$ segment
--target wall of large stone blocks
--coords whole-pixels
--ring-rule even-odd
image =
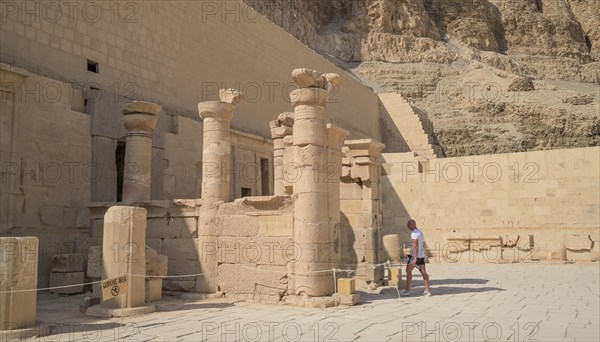
[[[380,140],[378,99],[374,93],[354,78],[239,1],[138,1],[130,2],[108,1],[83,2],[61,1],[48,3],[43,1],[18,1],[2,2],[2,13],[0,61],[22,67],[36,73],[77,85],[76,89],[83,93],[91,87],[99,88],[103,93],[131,99],[144,99],[161,104],[169,115],[182,115],[192,118],[197,116],[197,103],[203,100],[215,100],[219,87],[235,87],[245,92],[246,100],[238,106],[233,128],[265,137],[269,136],[268,122],[281,112],[290,110],[288,94],[294,87],[291,78],[293,68],[306,67],[322,71],[339,73],[342,77],[342,85],[330,102],[328,110],[332,122],[351,131],[351,138],[371,137]],[[88,60],[98,64],[98,73],[88,71]]]
[[[276,299],[290,288],[293,288],[293,278],[288,278],[288,269],[295,258],[299,258],[302,252],[297,249],[293,243],[293,228],[294,224],[292,199],[288,197],[279,197],[263,197],[243,198],[230,203],[221,204],[219,209],[217,249],[218,257],[218,282],[219,289],[227,294],[233,294],[245,299],[263,300],[267,298],[272,298]]]
[[[293,231],[293,205],[290,197],[279,197],[267,196],[238,199],[218,206],[215,224],[218,228],[216,238],[209,242],[197,238],[204,233],[199,223],[202,207],[202,199],[196,199],[165,201],[152,201],[144,204],[148,216],[146,236],[147,246],[168,257],[168,277],[163,282],[163,289],[167,291],[195,292],[202,278],[217,277],[218,288],[227,294],[239,296],[244,299],[277,298],[293,284],[293,279],[288,279],[288,266],[298,254],[292,243]],[[93,226],[93,235],[101,241],[103,233],[103,217],[111,204],[106,203],[91,207]],[[199,262],[203,260],[212,259],[218,262],[217,274],[205,274]],[[181,277],[181,276],[203,274],[198,276]]]
[[[573,235],[590,236],[597,254],[600,236],[600,147],[568,149],[437,159],[433,159],[421,165],[411,153],[393,153],[383,154],[383,171],[382,184],[384,212],[383,224],[384,234],[397,233],[403,242],[407,244],[411,238],[405,224],[412,217],[425,234],[427,247],[431,256],[440,255],[449,237],[466,236],[500,236],[505,240],[507,235],[519,236],[519,244],[529,244],[529,235],[533,236],[534,246],[529,259],[546,259],[549,253],[565,247],[567,237]]]
[[[86,205],[90,200],[90,188],[99,175],[91,159],[90,115],[71,110],[72,104],[69,96],[71,89],[70,85],[33,74],[2,64],[0,70],[2,81],[0,92],[0,159],[1,173],[0,196],[0,236],[37,236],[39,240],[39,269],[38,284],[48,285],[52,257],[56,254],[75,252],[77,237],[87,235],[89,230],[89,212]],[[16,84],[21,84],[28,92],[19,91]]]

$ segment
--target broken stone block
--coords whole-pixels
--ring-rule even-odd
[[[338,281],[338,286],[337,293],[342,294],[351,294],[355,293],[355,280],[350,278],[340,278],[336,281]]]
[[[160,301],[162,297],[162,284],[163,280],[160,278],[147,278],[145,284],[145,292],[146,296],[145,301],[148,302],[153,302]]]
[[[50,287],[61,287],[63,288],[53,289],[49,290],[50,293],[67,294],[75,294],[83,292],[84,272],[70,272],[66,273],[60,272],[52,272],[50,276]],[[62,287],[67,286],[69,287]]]
[[[88,261],[87,262],[87,276],[90,278],[102,278],[102,246],[91,246],[88,248],[87,257]]]
[[[235,105],[239,103],[243,98],[243,94],[240,92],[234,89],[220,89],[219,92],[219,97],[221,101],[221,102],[228,103]]]
[[[56,254],[52,259],[52,272],[60,272],[64,273],[71,272],[79,272],[83,271],[83,254]]]
[[[389,269],[389,275],[388,279],[390,283],[390,285],[399,285],[401,281],[402,277],[402,269],[399,267],[393,267]]]
[[[36,321],[36,298],[38,259],[39,242],[37,237],[0,237],[0,292],[0,330],[7,330],[27,328],[34,325]],[[18,292],[10,293],[10,291],[18,291],[21,290],[35,290],[31,292]]]
[[[335,293],[333,296],[335,301],[336,301],[337,305],[348,305],[350,306],[358,304],[360,301],[360,293],[346,294]]]
[[[310,88],[314,87],[319,88],[324,88],[326,80],[321,72],[314,70],[304,68],[301,68],[293,70],[292,75],[293,80],[297,84],[299,88]]]
[[[398,234],[391,234],[383,236],[384,260],[388,260],[392,262],[396,262],[400,261],[400,238]]]

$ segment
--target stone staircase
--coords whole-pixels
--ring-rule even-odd
[[[394,93],[386,93],[384,94],[378,94],[381,104],[387,115],[382,115],[382,129],[384,133],[384,137],[392,141],[384,141],[385,145],[393,147],[400,146],[406,146],[407,150],[400,148],[398,151],[385,149],[389,152],[406,152],[410,151],[415,153],[419,156],[427,158],[435,158],[443,156],[440,146],[434,145],[433,128],[426,118],[424,117],[424,113],[418,113],[400,94]],[[402,141],[399,144],[397,140]]]

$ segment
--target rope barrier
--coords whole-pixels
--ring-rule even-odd
[[[102,280],[77,284],[33,289],[22,290],[0,291],[0,294],[11,293],[15,293],[51,290],[65,288],[97,284],[103,282]],[[345,269],[340,269],[335,268],[331,269],[298,273],[287,273],[290,275],[300,275],[300,276],[333,272],[335,279],[337,272],[345,272],[349,274],[353,273],[356,274],[357,270]],[[134,277],[155,278],[160,278],[164,279],[171,278],[181,278],[208,275],[213,273],[199,273],[195,274],[178,275],[166,276],[145,275],[133,274],[128,276]],[[254,268],[256,267],[249,267],[242,264],[240,266],[244,268],[256,271],[270,273],[281,273],[283,272]],[[390,267],[398,265],[401,266],[404,264],[391,264],[388,259],[388,262],[372,265],[372,268],[384,265]],[[344,264],[344,266],[358,266],[361,264]]]
[[[77,284],[51,287],[31,289],[21,290],[4,291],[0,291],[1,294],[10,293],[28,292],[39,291],[51,290],[65,288],[90,285],[102,283],[102,280],[96,281]],[[161,276],[143,275],[133,274],[128,276],[134,277],[157,278],[178,278],[198,276],[212,274],[210,273],[200,273],[198,274],[179,275],[167,276]]]

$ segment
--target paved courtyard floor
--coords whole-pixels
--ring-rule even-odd
[[[340,307],[325,309],[313,309],[232,301],[224,298],[191,302],[173,297],[167,297],[157,305],[157,312],[142,316],[103,320],[89,318],[79,312],[78,304],[82,302],[83,295],[63,297],[44,295],[38,297],[38,321],[50,322],[50,336],[29,339],[39,341],[305,341],[600,341],[600,264],[548,264],[520,263],[516,264],[427,264],[432,282],[432,297],[422,297],[422,280],[418,276],[411,296],[398,299],[396,288],[385,288],[379,295],[362,293],[361,304],[353,307]]]

